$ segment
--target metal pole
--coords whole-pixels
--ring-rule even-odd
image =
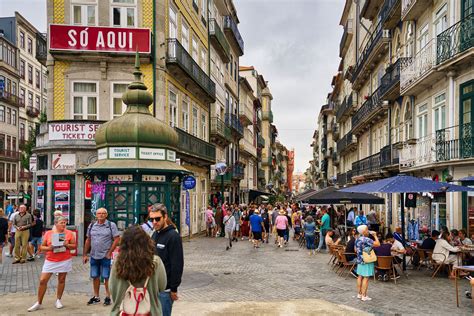
[[[221,177],[221,206],[223,205],[225,200],[224,199],[224,174],[222,174]]]
[[[405,219],[404,200],[404,193],[400,193],[401,220],[402,239],[403,242],[405,242]],[[407,270],[406,269],[406,256],[404,253],[403,258],[403,271]],[[403,246],[405,246],[404,244]]]

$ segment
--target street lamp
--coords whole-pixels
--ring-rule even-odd
[[[227,171],[227,167],[226,163],[222,162],[218,163],[217,162],[215,169],[219,176],[220,174],[221,178],[221,207],[224,203],[224,175],[225,175]]]

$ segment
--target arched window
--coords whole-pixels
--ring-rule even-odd
[[[404,122],[404,139],[405,141],[411,138],[412,138],[412,117],[411,106],[409,101],[407,101],[405,105]]]
[[[400,111],[399,107],[396,107],[395,109],[392,131],[392,141],[393,143],[397,143],[401,141],[401,134],[402,130],[400,122]]]

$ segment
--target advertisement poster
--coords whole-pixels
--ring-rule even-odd
[[[42,216],[42,218],[44,218],[43,214],[44,210],[44,196],[45,182],[43,181],[38,181],[37,186],[37,208],[40,209]]]
[[[62,211],[63,215],[68,218],[68,221],[70,221],[69,215],[70,213],[70,180],[55,180],[54,183],[54,211],[58,210]]]

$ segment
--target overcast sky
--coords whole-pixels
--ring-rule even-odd
[[[312,158],[312,150],[310,144],[320,107],[324,104],[327,93],[331,91],[330,81],[337,70],[339,62],[338,52],[342,29],[339,23],[345,0],[234,0],[240,21],[239,28],[245,43],[245,53],[239,64],[249,66],[253,64],[269,83],[273,98],[274,123],[277,127],[280,141],[289,149],[295,148],[295,170],[304,172]],[[0,16],[10,16],[17,10],[42,32],[46,32],[46,0],[0,0]]]

